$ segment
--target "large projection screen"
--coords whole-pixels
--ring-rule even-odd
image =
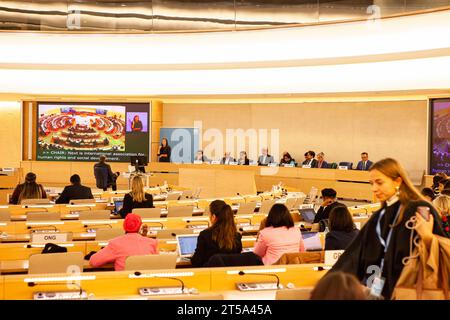
[[[430,152],[429,173],[434,175],[439,172],[444,172],[448,175],[450,175],[450,99],[434,99],[430,101],[431,110],[430,115],[431,120]]]
[[[131,156],[146,156],[150,159],[149,150],[151,115],[149,103],[69,103],[39,102],[37,109],[37,132],[36,159],[42,161],[97,161],[100,155],[104,155],[112,162],[128,162]]]

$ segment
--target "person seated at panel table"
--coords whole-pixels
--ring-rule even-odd
[[[148,229],[146,225],[142,226],[142,222],[140,216],[135,214],[128,214],[124,220],[123,225],[125,231],[125,235],[117,237],[109,241],[107,246],[91,256],[89,260],[90,266],[97,267],[110,263],[114,263],[115,271],[123,271],[125,268],[125,262],[128,256],[158,254],[158,241],[147,237],[146,234]]]
[[[25,182],[17,185],[8,203],[13,205],[20,204],[22,200],[31,199],[43,199],[48,198],[44,188],[41,184],[36,184],[36,174],[29,172],[25,177]]]
[[[241,253],[242,249],[241,235],[237,230],[232,209],[228,204],[221,200],[215,200],[209,205],[211,227],[207,228],[199,233],[196,250],[191,259],[191,263],[193,267],[203,267],[214,254],[233,254]]]
[[[264,223],[264,229],[260,230],[258,236],[254,249],[254,253],[262,258],[264,265],[271,265],[278,261],[284,253],[304,252],[305,249],[300,229],[294,226],[294,222],[289,210],[284,204],[274,204],[270,210],[268,215]]]
[[[261,150],[261,154],[258,159],[258,165],[261,166],[266,166],[269,164],[274,162],[274,157],[269,154],[268,153],[268,148],[262,148]]]
[[[330,213],[335,207],[342,206],[346,207],[345,204],[341,203],[337,201],[337,191],[331,188],[325,188],[321,190],[321,193],[323,201],[320,207],[315,216],[313,223],[318,223],[322,220],[327,219],[329,219],[329,215]]]
[[[366,152],[362,152],[361,154],[361,158],[362,160],[358,162],[356,169],[357,170],[359,170],[368,171],[371,166],[372,166],[373,162],[368,159],[368,153]]]
[[[238,164],[241,165],[249,165],[250,161],[247,156],[247,155],[246,151],[241,151],[240,154],[240,156],[238,160]]]
[[[71,186],[66,186],[61,194],[58,199],[56,199],[55,203],[60,204],[68,204],[71,200],[76,199],[94,199],[93,195],[91,191],[91,188],[81,185],[81,177],[77,174],[75,174],[70,177]]]
[[[312,168],[316,168],[317,166],[317,160],[313,158],[315,158],[315,152],[310,150],[311,151],[307,151],[304,155],[305,159],[306,160],[302,162],[302,166],[309,166]]]
[[[142,122],[139,117],[139,115],[135,115],[133,119],[133,121],[131,127],[133,132],[139,132],[143,130],[143,127]]]
[[[142,179],[139,175],[133,176],[131,187],[131,192],[124,196],[123,206],[119,212],[119,213],[123,218],[132,212],[133,209],[138,208],[153,208],[153,198],[151,194],[145,193],[144,186]]]
[[[203,150],[198,150],[194,159],[194,161],[210,162],[209,161],[209,159],[203,154]]]
[[[323,152],[321,152],[317,154],[317,168],[328,168],[328,163],[324,160],[324,156],[325,156]]]
[[[224,155],[224,157],[222,158],[220,163],[223,164],[227,165],[231,163],[229,162],[235,162],[235,160],[232,156],[231,158],[231,152],[225,152]]]
[[[284,152],[283,155],[282,159],[280,161],[280,166],[283,166],[287,164],[293,164],[294,166],[296,165],[295,158],[294,160],[288,152]]]
[[[325,250],[345,250],[357,235],[359,231],[356,227],[353,221],[352,215],[349,211],[347,207],[343,206],[337,206],[332,209],[329,216],[329,220],[328,224],[329,228],[329,232],[327,232],[325,239]]]

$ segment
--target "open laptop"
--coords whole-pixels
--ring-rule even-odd
[[[316,214],[314,210],[315,209],[309,208],[305,208],[307,209],[299,209],[299,212],[303,220],[304,221],[308,223],[313,223]]]
[[[114,206],[113,213],[115,214],[119,214],[119,211],[122,209],[123,205],[123,199],[119,199],[121,200],[114,200]]]
[[[319,232],[302,232],[302,236],[306,252],[307,251],[319,251],[323,250],[322,242],[321,241]]]
[[[177,243],[177,247],[178,253],[181,259],[188,260],[190,260],[190,258],[195,252],[197,246],[198,234],[187,234],[183,235],[176,235]]]

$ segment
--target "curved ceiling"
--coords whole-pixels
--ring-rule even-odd
[[[134,35],[14,33],[0,33],[0,93],[10,93],[67,95],[159,95],[279,94],[361,92],[407,90],[450,89],[450,10],[401,17],[306,27],[251,31],[180,34],[146,34]]]

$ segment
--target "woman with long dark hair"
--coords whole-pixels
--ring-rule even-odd
[[[203,267],[213,255],[220,253],[241,253],[242,250],[241,235],[237,230],[232,209],[228,204],[221,200],[215,200],[209,206],[211,226],[200,233],[198,239],[197,246],[194,254],[191,259],[191,263],[193,267]]]
[[[40,184],[36,183],[36,174],[30,172],[26,175],[24,184],[18,184],[15,189],[10,199],[9,204],[20,204],[22,200],[31,199],[43,199],[47,198],[47,196],[43,186]]]

